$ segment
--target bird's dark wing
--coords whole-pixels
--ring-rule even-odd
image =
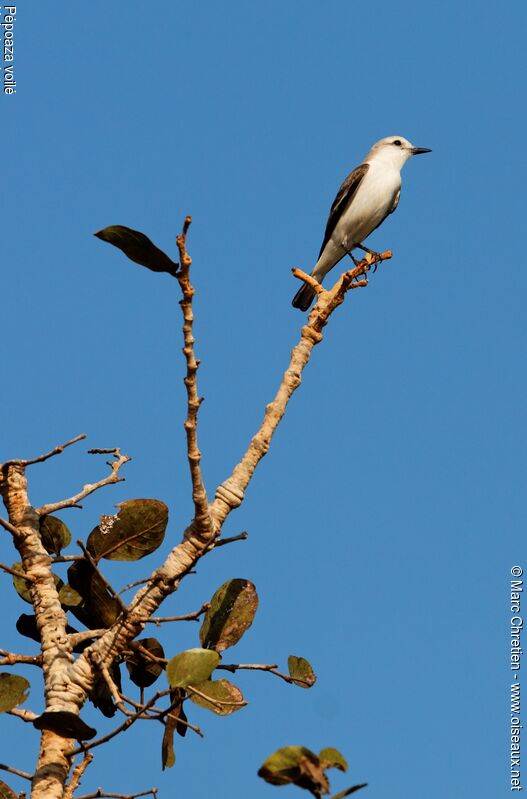
[[[323,242],[320,250],[319,257],[331,237],[342,214],[351,201],[369,168],[369,164],[364,163],[354,169],[347,177],[340,188],[331,207],[327,223]]]

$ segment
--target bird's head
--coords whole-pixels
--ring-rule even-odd
[[[376,161],[382,161],[396,168],[401,169],[408,159],[414,155],[431,152],[429,148],[421,148],[415,147],[408,140],[401,136],[393,135],[382,139],[373,145],[364,160],[365,162]]]

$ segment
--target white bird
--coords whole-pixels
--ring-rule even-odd
[[[401,183],[401,169],[411,156],[432,151],[430,149],[414,147],[409,141],[401,136],[389,136],[375,143],[367,154],[363,162],[350,173],[341,186],[331,207],[324,238],[317,262],[311,274],[320,283],[327,273],[348,253],[356,263],[351,250],[358,248],[370,253],[373,252],[361,244],[384,220],[388,215],[394,212],[399,202]],[[305,283],[296,294],[292,302],[294,307],[306,312],[313,300],[316,292]]]

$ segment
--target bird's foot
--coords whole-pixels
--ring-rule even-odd
[[[360,244],[355,245],[363,251],[375,258],[376,260],[373,266],[373,273],[377,272],[378,265],[378,261],[381,260],[381,254],[370,249]]]

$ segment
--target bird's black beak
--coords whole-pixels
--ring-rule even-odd
[[[426,148],[419,148],[413,147],[415,148],[411,148],[411,151],[412,155],[427,153],[431,152],[433,150]]]

